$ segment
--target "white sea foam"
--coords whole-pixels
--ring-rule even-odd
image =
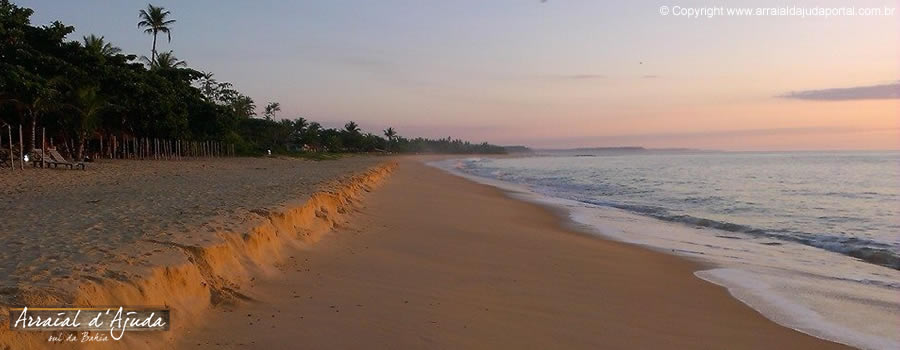
[[[462,173],[462,167],[453,166],[461,160],[429,164],[456,175],[506,190],[515,198],[564,209],[574,222],[599,235],[710,263],[714,268],[696,273],[697,277],[726,287],[732,295],[775,322],[814,336],[866,349],[900,349],[900,271],[868,263],[837,253],[796,243],[702,227],[667,222],[609,207],[591,205],[576,201],[537,194],[526,186]]]

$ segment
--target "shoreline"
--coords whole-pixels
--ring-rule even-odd
[[[367,200],[360,216],[310,250],[294,251],[280,278],[261,281],[257,290],[260,302],[217,311],[217,321],[202,327],[181,342],[181,346],[237,348],[250,344],[258,347],[297,344],[315,347],[406,347],[436,346],[477,348],[550,346],[572,348],[658,346],[752,348],[776,344],[797,348],[844,348],[841,344],[825,341],[776,324],[734,297],[724,288],[696,277],[693,272],[701,269],[697,262],[626,243],[603,239],[571,229],[557,214],[542,206],[509,197],[503,190],[474,182],[418,162],[422,159],[405,159],[389,182]],[[287,317],[296,324],[287,332],[279,321]],[[271,323],[255,315],[271,316]]]
[[[897,322],[890,318],[890,309],[873,311],[879,304],[867,305],[862,290],[855,294],[847,294],[850,299],[860,293],[858,301],[850,305],[861,314],[872,316],[869,320],[876,323],[869,328],[862,328],[844,318],[853,316],[843,315],[837,310],[847,310],[847,306],[831,305],[835,310],[823,306],[822,301],[785,293],[793,286],[796,293],[830,292],[825,287],[816,289],[807,280],[818,276],[812,271],[788,269],[773,270],[777,265],[758,266],[747,260],[746,266],[711,255],[691,251],[675,242],[691,239],[683,234],[692,228],[615,208],[585,205],[581,202],[539,193],[525,185],[463,172],[444,160],[427,163],[432,167],[477,183],[498,188],[512,198],[539,205],[559,214],[560,219],[573,229],[592,237],[630,244],[664,254],[671,255],[697,263],[699,267],[693,275],[698,279],[725,288],[732,297],[779,325],[823,340],[860,348],[887,349],[896,347],[896,341],[882,334]],[[843,285],[851,282],[832,281],[827,285],[836,292],[851,293],[852,287]],[[887,267],[872,265],[867,262],[852,262],[865,268],[884,269],[884,273],[895,273]],[[832,252],[824,252],[834,261],[848,258],[843,255]],[[791,274],[801,274],[801,279],[784,284]],[[865,291],[871,292],[880,286],[866,284]],[[733,250],[743,250],[748,246],[729,246]],[[802,252],[816,249],[798,245]],[[888,300],[895,299],[884,295],[874,294]],[[723,232],[723,236],[730,238],[731,232]],[[877,303],[880,299],[872,299],[872,303]],[[728,239],[726,243],[732,243],[734,239]],[[666,231],[666,236],[657,234]],[[705,241],[697,243],[714,244]]]
[[[131,332],[119,342],[80,344],[48,344],[46,332],[13,332],[8,329],[8,319],[0,320],[0,345],[15,348],[169,348],[179,336],[197,324],[215,306],[247,300],[246,292],[256,278],[272,275],[273,266],[283,259],[283,251],[291,247],[313,244],[344,220],[348,212],[364,193],[369,192],[389,176],[396,164],[391,161],[380,161],[375,165],[320,184],[307,196],[271,207],[251,210],[252,215],[239,225],[215,232],[216,240],[193,244],[146,239],[137,243],[141,250],[157,253],[153,260],[157,264],[137,267],[128,278],[92,278],[77,283],[68,295],[48,295],[46,290],[31,287],[30,294],[20,291],[27,286],[20,286],[19,298],[32,306],[52,306],[62,304],[84,306],[123,305],[164,306],[173,310],[172,316],[173,326],[169,332]],[[10,306],[0,305],[4,309]]]

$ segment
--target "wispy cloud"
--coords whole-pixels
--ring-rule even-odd
[[[557,77],[561,79],[576,80],[587,80],[604,79],[609,78],[605,75],[599,74],[572,74],[568,75],[564,75]]]
[[[900,99],[900,81],[893,83],[878,85],[851,87],[849,88],[837,88],[817,90],[797,91],[783,94],[776,97],[784,98],[806,100],[831,101],[857,100],[878,99]]]
[[[858,134],[887,133],[895,134],[900,133],[900,128],[865,128],[822,126],[814,126],[810,127],[776,128],[750,129],[713,130],[690,132],[669,132],[615,135],[582,136],[572,137],[535,139],[529,142],[531,146],[540,147],[556,145],[570,145],[566,147],[580,147],[584,146],[595,147],[635,145],[650,145],[669,144],[674,145],[697,141],[707,142],[777,136],[791,137],[806,135],[835,135]],[[516,140],[512,143],[521,141]]]
[[[544,76],[542,77],[546,79],[557,80],[595,80],[618,79],[632,79],[636,78],[645,79],[656,79],[661,77],[659,75],[651,74],[644,75],[638,76],[611,76],[602,74],[586,73],[581,73],[577,74],[565,74]]]

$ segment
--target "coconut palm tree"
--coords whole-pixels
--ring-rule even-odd
[[[294,120],[294,129],[298,132],[303,132],[309,125],[309,121],[303,117],[299,117]]]
[[[43,114],[53,111],[59,108],[60,104],[61,87],[65,86],[66,81],[64,76],[56,76],[46,81],[45,85],[36,87],[36,88],[25,93],[20,93],[19,96],[10,95],[0,92],[0,106],[7,104],[14,106],[18,110],[22,111],[22,119],[31,119],[31,132],[30,136],[32,149],[36,148],[36,125]]]
[[[291,129],[291,133],[293,141],[296,145],[302,149],[305,143],[304,137],[305,135],[306,129],[309,123],[304,117],[299,117],[292,121]]]
[[[384,130],[384,134],[388,139],[390,141],[397,135],[396,130],[391,127],[388,128]]]
[[[71,152],[70,156],[79,161],[84,159],[84,150],[90,131],[95,130],[100,121],[100,114],[107,105],[106,101],[99,93],[99,88],[95,86],[86,86],[74,90],[70,98],[71,102],[67,103],[63,106],[76,112],[65,121],[71,129],[76,132],[75,138],[77,142]]]
[[[343,148],[349,150],[358,150],[363,140],[363,136],[359,127],[358,124],[353,121],[349,121],[351,122],[346,123],[343,129],[340,134],[340,143]]]
[[[281,111],[280,104],[281,103],[275,102],[270,102],[269,104],[265,106],[264,111],[264,115],[267,120],[272,120],[275,116],[275,112]]]
[[[148,4],[147,8],[140,10],[139,15],[140,20],[137,24],[138,28],[145,28],[144,33],[153,35],[153,44],[151,54],[151,61],[155,59],[157,55],[156,46],[158,33],[167,33],[168,41],[171,42],[171,28],[170,26],[176,22],[176,20],[167,18],[171,15],[171,11],[166,11],[164,7],[158,7]]]
[[[320,151],[321,147],[321,140],[320,133],[322,129],[321,125],[317,122],[310,122],[303,132],[303,141],[312,148],[316,152]]]
[[[145,56],[140,57],[142,58],[140,59],[152,69],[160,69],[164,70],[169,69],[175,69],[179,68],[186,67],[186,62],[177,58],[172,51],[158,53],[155,59],[149,59]]]
[[[242,118],[250,118],[255,116],[256,105],[252,98],[241,94],[237,93],[237,96],[234,97],[229,104],[236,114],[238,116]]]
[[[352,134],[359,134],[360,130],[358,124],[353,121],[349,121],[351,122],[346,123],[344,127],[344,129],[347,133]]]
[[[209,101],[216,101],[216,91],[219,83],[213,78],[214,74],[211,72],[202,72],[202,75],[199,80],[200,90],[203,96]]]
[[[394,139],[397,135],[396,131],[391,127],[389,127],[383,131],[388,140],[388,150],[389,152],[391,147],[390,147],[393,142]]]
[[[106,56],[112,56],[121,53],[122,51],[120,48],[116,47],[109,43],[104,41],[104,36],[99,37],[93,34],[83,37],[83,44],[86,49],[91,52],[97,55]]]

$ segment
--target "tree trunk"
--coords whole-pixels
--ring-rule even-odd
[[[31,150],[37,149],[36,148],[36,113],[32,111],[30,112],[32,121],[31,136]]]
[[[72,154],[72,148],[70,147],[69,136],[67,135],[63,135],[62,140],[63,150],[67,155],[71,156]]]
[[[74,157],[73,161],[77,162],[83,160],[85,144],[86,134],[85,132],[81,132],[80,134],[79,132],[76,148],[76,153],[75,151],[76,156]]]
[[[151,66],[155,60],[156,55],[157,51],[156,50],[157,37],[157,33],[155,30],[153,33],[154,37],[153,38],[153,42],[151,54]]]

